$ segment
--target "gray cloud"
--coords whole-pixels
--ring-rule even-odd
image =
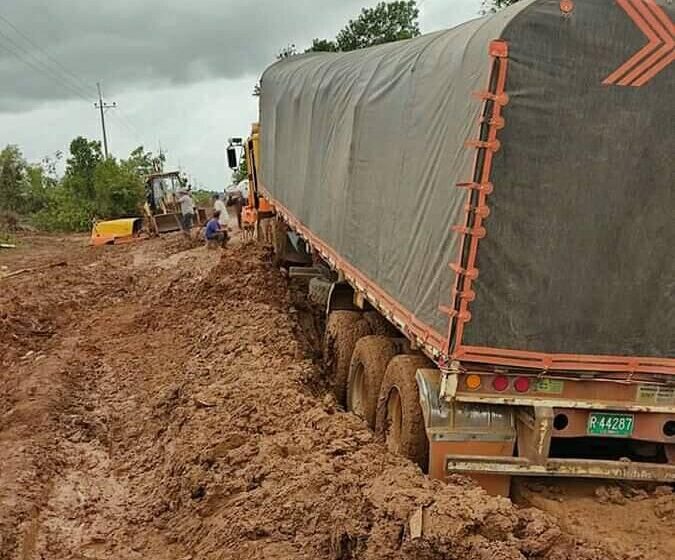
[[[6,17],[84,83],[73,84],[77,91],[69,91],[54,77],[29,67],[6,51],[9,36],[45,63],[49,61],[0,20],[0,148],[8,143],[18,144],[31,162],[59,150],[67,152],[70,140],[78,135],[100,138],[99,116],[92,106],[96,81],[102,81],[107,99],[118,102],[118,109],[109,112],[108,125],[112,153],[123,157],[140,144],[156,151],[160,142],[168,152],[170,167],[180,166],[195,178],[195,184],[220,189],[229,182],[223,151],[227,136],[246,136],[250,123],[257,119],[257,100],[251,96],[253,84],[281,47],[294,43],[301,48],[309,44],[313,37],[332,37],[362,6],[376,4],[376,0],[1,0],[0,15]],[[421,25],[423,33],[449,27],[476,16],[481,0],[418,0],[421,6]],[[61,80],[67,79],[58,65],[53,70]],[[36,64],[35,59],[22,52],[23,57]]]
[[[346,0],[319,2],[308,0],[281,1],[269,0],[202,0],[198,1],[172,0],[115,1],[91,0],[6,0],[0,7],[0,14],[29,36],[67,69],[71,69],[86,84],[76,83],[59,67],[29,44],[0,18],[0,110],[18,110],[44,100],[73,97],[78,91],[88,97],[95,93],[94,85],[99,79],[118,90],[132,89],[140,84],[147,85],[185,84],[215,78],[234,78],[259,73],[274,57],[280,48],[292,42],[299,44],[309,42],[312,36],[331,35],[352,14],[358,12],[363,0]],[[38,68],[45,62],[52,71],[27,67],[26,62]],[[59,82],[68,81],[70,88]]]

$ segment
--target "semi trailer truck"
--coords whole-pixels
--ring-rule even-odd
[[[260,120],[247,144],[252,206],[263,200],[275,209],[275,250],[305,252],[328,285],[325,360],[339,399],[381,434],[390,449],[413,459],[437,479],[465,472],[494,493],[508,493],[511,476],[568,476],[675,482],[675,386],[673,153],[673,5],[662,0],[524,0],[496,14],[418,38],[347,53],[311,53],[288,58],[267,68],[261,80]]]

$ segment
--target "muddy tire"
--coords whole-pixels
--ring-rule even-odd
[[[277,219],[273,221],[271,228],[272,232],[271,232],[273,252],[273,265],[277,267],[283,263],[287,250],[288,239],[287,236],[287,228],[283,221]]]
[[[425,357],[418,355],[397,355],[390,361],[385,373],[379,395],[376,419],[376,433],[384,437],[385,442],[389,451],[404,456],[425,469],[427,465],[428,445],[415,374],[417,369],[429,366],[429,362]]]
[[[338,403],[344,405],[346,401],[346,392],[351,360],[357,341],[364,336],[371,334],[369,323],[363,319],[362,313],[353,311],[334,311],[329,316],[326,327],[323,345],[324,370],[328,379],[333,386],[336,399]]]
[[[309,283],[308,301],[312,304],[323,309],[327,308],[328,301],[330,294],[330,292],[333,282],[325,278],[312,278]]]
[[[357,342],[351,359],[347,390],[347,410],[351,411],[364,419],[371,428],[375,428],[375,422],[380,388],[388,363],[397,353],[395,342],[389,337],[378,335],[371,335],[360,338]]]

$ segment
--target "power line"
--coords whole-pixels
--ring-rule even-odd
[[[118,111],[114,116],[116,117],[120,124],[132,134],[137,140],[142,142],[142,137],[143,135],[140,131],[135,125],[122,111]]]
[[[91,102],[90,91],[91,86],[76,74],[67,68],[57,59],[51,55],[6,17],[0,14],[0,21],[13,30],[15,34],[21,37],[25,43],[37,50],[43,57],[38,57],[34,52],[7,34],[0,27],[0,46],[24,64],[38,73],[58,84],[66,91],[87,102]],[[135,125],[123,114],[110,113],[113,119],[117,122],[139,142],[144,145],[143,135]],[[105,110],[111,108],[118,108],[117,104],[107,104],[103,101],[99,90],[99,101],[94,105],[101,113],[101,122],[106,158],[108,154],[107,143],[107,132],[105,120]]]
[[[14,31],[18,35],[22,37],[25,41],[36,49],[48,60],[58,67],[76,83],[88,91],[92,86],[86,82],[59,62],[56,58],[52,56],[43,48],[34,41],[25,33],[14,24],[6,17],[0,14],[0,21],[2,21]]]
[[[64,83],[69,87],[71,91],[76,92],[79,97],[90,98],[88,94],[81,89],[77,84],[73,83],[70,79],[66,79],[60,75],[57,71],[36,56],[27,48],[17,42],[1,30],[0,31],[0,37],[3,37],[10,45],[16,56],[22,58],[20,54],[16,52],[16,49],[34,60],[37,65],[45,72],[49,74],[56,79]]]
[[[117,114],[111,113],[114,122],[118,125],[120,130],[124,132],[127,137],[131,139],[135,142],[143,143],[137,132],[132,128]],[[119,110],[119,104],[117,108]]]
[[[42,75],[49,78],[69,91],[69,93],[73,94],[87,102],[91,102],[91,98],[87,98],[83,93],[64,80],[57,74],[52,71],[49,67],[46,67],[42,64],[36,64],[29,59],[22,55],[20,51],[16,47],[12,47],[11,39],[9,44],[0,41],[0,47],[16,57],[20,61]],[[0,31],[0,36],[5,36],[1,33]]]
[[[51,80],[59,85],[70,94],[74,95],[88,103],[92,101],[85,93],[71,81],[67,80],[54,69],[48,66],[24,47],[13,40],[0,30],[0,47],[15,57],[21,62],[42,76]],[[127,119],[122,115],[118,115],[120,125],[130,132],[137,140],[142,142],[139,130]],[[113,107],[110,106],[104,106],[104,109]],[[95,103],[95,107],[99,109],[98,104]]]

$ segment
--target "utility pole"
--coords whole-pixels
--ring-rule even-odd
[[[99,96],[99,102],[94,105],[100,112],[103,139],[104,151],[105,159],[108,159],[108,145],[106,129],[105,124],[105,110],[111,108],[115,108],[117,103],[113,102],[112,104],[105,103],[102,98],[102,94],[101,90],[100,83],[97,83],[97,87]]]

